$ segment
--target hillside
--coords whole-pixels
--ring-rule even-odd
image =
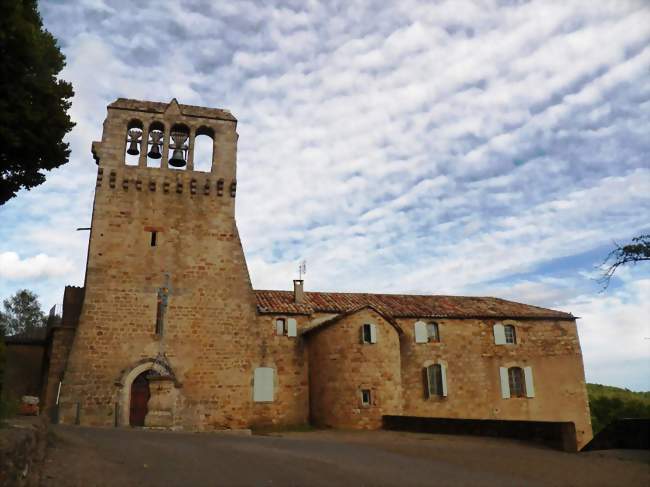
[[[626,389],[609,386],[588,383],[587,385],[593,430],[595,434],[611,422],[617,419],[624,418],[650,418],[650,392],[636,392]]]

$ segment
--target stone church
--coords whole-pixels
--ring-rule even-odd
[[[380,428],[383,415],[574,422],[580,447],[592,437],[582,358],[574,315],[490,297],[305,292],[302,280],[295,280],[293,291],[255,290],[252,286],[235,219],[237,121],[229,111],[187,105],[119,99],[109,105],[101,142],[92,143],[92,153],[98,167],[84,287],[65,288],[62,321],[48,330],[42,399],[45,410],[55,410],[61,423],[108,426],[143,426],[197,431],[306,424],[343,428]],[[213,157],[201,171],[194,150],[197,137],[209,137]]]

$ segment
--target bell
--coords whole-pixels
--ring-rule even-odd
[[[183,151],[182,149],[178,148],[174,149],[172,157],[169,161],[169,165],[180,168],[185,166],[186,162],[183,157],[184,156]]]
[[[159,159],[161,158],[160,145],[158,144],[152,144],[151,148],[148,154],[147,154],[149,158],[154,159]]]
[[[129,147],[126,154],[133,155],[139,155],[138,142],[141,136],[141,132],[134,130],[129,130],[128,134],[129,138]]]
[[[161,141],[163,134],[158,131],[151,131],[150,138],[151,148],[148,154],[147,154],[149,158],[154,159],[161,159],[161,153],[160,149]]]
[[[188,138],[187,134],[181,131],[175,131],[173,130],[170,135],[173,143],[170,147],[174,149],[172,156],[169,160],[169,165],[178,168],[184,167],[186,164],[184,157],[184,145]]]

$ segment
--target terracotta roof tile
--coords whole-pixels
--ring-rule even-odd
[[[255,290],[259,313],[310,314],[316,312],[342,313],[366,305],[370,305],[393,317],[466,318],[539,318],[574,319],[573,315],[563,312],[491,297],[475,297],[428,295],[408,295],[386,294],[306,292],[304,304],[293,303],[293,291]]]

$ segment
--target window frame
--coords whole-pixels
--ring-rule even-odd
[[[504,333],[505,339],[505,344],[508,345],[513,345],[517,344],[516,327],[512,324],[503,324]]]
[[[372,390],[370,389],[360,389],[361,402],[361,406],[364,407],[368,407],[372,406]],[[367,396],[367,402],[366,399],[366,394]]]
[[[426,399],[436,398],[441,399],[447,397],[446,374],[446,366],[440,362],[439,362],[426,365],[423,370],[424,374],[425,396]]]
[[[440,332],[439,325],[436,321],[432,321],[430,322],[426,322],[426,326],[427,336],[428,343],[436,343],[440,342]],[[435,331],[435,332],[433,336],[430,334],[430,330],[432,327]]]
[[[373,323],[363,323],[361,330],[361,340],[362,344],[372,344],[376,343],[376,335],[373,341]]]
[[[284,317],[276,317],[274,322],[275,330],[275,335],[278,336],[283,336],[286,334],[287,328],[287,319]],[[281,321],[282,325],[282,331],[279,330],[278,326]]]
[[[528,397],[526,389],[526,381],[524,371],[522,367],[517,366],[507,367],[508,373],[508,384],[510,395],[510,397],[520,398],[524,398]]]

